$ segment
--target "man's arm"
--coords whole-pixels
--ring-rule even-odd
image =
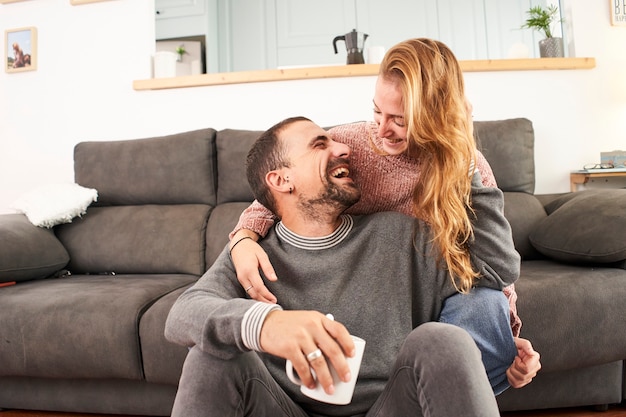
[[[239,284],[226,249],[210,269],[191,287],[180,296],[171,309],[165,325],[165,336],[169,341],[185,346],[196,346],[203,351],[221,359],[228,360],[243,352],[260,351],[291,360],[298,375],[307,386],[315,385],[310,366],[316,373],[319,382],[330,395],[333,389],[333,380],[328,367],[330,361],[346,382],[350,377],[345,355],[352,356],[354,347],[351,337],[345,326],[316,311],[283,311],[280,306],[248,299],[244,290]],[[324,356],[308,363],[306,354],[321,348]]]
[[[207,272],[191,287],[184,292],[172,306],[165,325],[165,336],[169,341],[185,346],[197,346],[202,350],[217,357],[228,359],[240,353],[256,349],[253,342],[258,341],[259,328],[254,328],[254,323],[262,323],[269,312],[281,308],[274,304],[264,303],[249,299],[238,281],[226,248]],[[249,328],[245,323],[251,323]]]

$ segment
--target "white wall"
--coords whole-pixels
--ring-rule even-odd
[[[34,26],[38,29],[39,61],[37,71],[8,74],[0,71],[0,212],[9,212],[12,202],[22,193],[40,184],[73,180],[72,152],[75,144],[84,140],[117,140],[161,135],[205,127],[263,129],[285,117],[299,114],[307,116],[322,125],[370,119],[374,77],[278,82],[153,91],[133,91],[132,80],[150,78],[150,55],[154,48],[153,0],[114,0],[78,6],[71,6],[68,0],[28,0],[0,5],[0,29]],[[468,94],[474,105],[475,120],[490,120],[526,116],[534,122],[536,137],[537,193],[560,192],[569,190],[569,171],[599,160],[600,152],[626,148],[622,116],[626,116],[626,59],[622,53],[626,38],[626,27],[610,27],[608,1],[567,0],[577,56],[595,56],[598,66],[593,70],[466,73]]]

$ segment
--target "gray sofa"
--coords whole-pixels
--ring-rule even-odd
[[[99,198],[83,216],[49,230],[33,226],[23,214],[0,215],[0,282],[17,281],[15,285],[0,287],[0,408],[140,415],[169,415],[186,349],[167,342],[163,335],[164,322],[172,302],[208,268],[227,243],[227,235],[252,197],[244,176],[244,161],[248,148],[259,132],[206,129],[164,137],[110,142],[82,142],[75,147],[75,181],[98,191]],[[626,357],[626,283],[624,231],[626,190],[612,190],[534,197],[533,127],[526,118],[475,123],[480,145],[505,193],[507,217],[512,224],[516,247],[523,257],[522,275],[517,284],[518,308],[523,321],[522,335],[530,339],[542,356],[543,369],[534,382],[526,388],[507,391],[497,398],[502,410],[512,410],[620,403],[625,395],[623,361]]]

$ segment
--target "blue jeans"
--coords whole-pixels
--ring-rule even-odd
[[[517,349],[515,345],[510,324],[510,308],[507,298],[501,291],[482,287],[476,287],[468,294],[457,294],[445,299],[440,318],[441,322],[452,324],[462,328],[468,332],[474,340],[481,353],[483,362],[491,385],[495,395],[500,394],[510,386],[506,376],[506,371],[512,363],[517,353]]]

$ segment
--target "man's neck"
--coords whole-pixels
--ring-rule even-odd
[[[292,214],[288,214],[281,219],[284,226],[292,232],[305,237],[321,237],[330,235],[341,225],[342,221],[339,215],[334,215],[328,216],[321,213],[311,216],[301,216],[302,213],[294,213]]]

